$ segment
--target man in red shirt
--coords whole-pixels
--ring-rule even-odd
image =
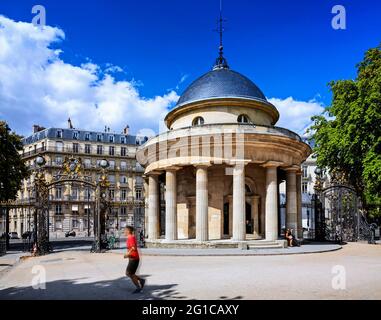
[[[132,293],[139,293],[143,288],[145,283],[145,279],[140,278],[135,274],[137,269],[139,265],[139,254],[137,248],[137,243],[136,238],[134,234],[134,228],[129,225],[126,229],[125,233],[127,237],[126,243],[127,245],[127,254],[124,255],[124,258],[128,258],[129,262],[126,270],[126,274],[132,281],[136,285],[136,290]]]

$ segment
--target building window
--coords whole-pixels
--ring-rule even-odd
[[[127,213],[127,207],[121,207],[121,212],[120,210],[121,214],[122,215],[126,215]]]
[[[55,214],[57,215],[61,215],[62,213],[62,205],[58,204],[55,206]]]
[[[62,138],[62,131],[60,130],[59,129],[56,133],[56,138]]]
[[[62,198],[62,187],[56,187],[55,190],[55,197],[57,200],[61,200]]]
[[[90,154],[91,152],[91,145],[89,144],[85,144],[85,152],[86,154]]]
[[[88,141],[90,140],[90,133],[85,133],[85,140]]]
[[[120,139],[121,144],[125,144],[126,139],[125,138],[123,135]]]
[[[137,189],[135,192],[135,196],[137,200],[140,200],[142,197],[142,190],[141,189]]]
[[[110,170],[114,170],[115,168],[115,161],[114,160],[110,160],[109,163],[109,168]]]
[[[127,199],[127,190],[126,189],[122,189],[121,192],[121,200],[124,201]]]
[[[115,190],[114,189],[110,189],[109,192],[109,196],[110,200],[114,200],[115,196]]]
[[[44,151],[46,150],[45,143],[46,142],[42,142],[41,146],[41,150]]]
[[[127,152],[126,151],[126,147],[121,147],[121,156],[126,156]]]
[[[112,155],[112,157],[115,153],[115,147],[113,146],[109,146],[109,155]]]
[[[111,183],[115,183],[115,175],[109,175],[109,182]]]
[[[124,184],[127,184],[127,177],[125,176],[121,176],[120,182]]]
[[[73,143],[73,153],[78,153],[79,151],[79,144],[77,143]]]
[[[57,141],[56,144],[56,151],[59,152],[63,152],[63,142],[61,142]]]
[[[71,196],[72,200],[78,200],[78,190],[77,188],[73,188],[71,192]]]
[[[192,125],[193,126],[199,126],[204,124],[204,119],[201,117],[197,117],[193,120]]]
[[[79,228],[79,221],[77,219],[73,219],[72,222],[72,228],[75,229]]]
[[[120,170],[124,170],[123,171],[127,169],[127,165],[125,161],[121,161],[120,164]]]
[[[302,193],[307,193],[308,189],[308,183],[306,182],[302,182]]]
[[[109,137],[109,142],[112,143],[114,142],[114,137],[115,136],[111,135]]]
[[[73,138],[74,140],[78,140],[78,132],[73,132]]]
[[[87,188],[86,191],[86,195],[85,193],[86,199],[86,200],[90,200],[91,198],[91,192],[92,194],[91,189]]]
[[[102,155],[103,153],[103,146],[101,145],[97,145],[97,153],[98,155]]]
[[[55,164],[58,165],[62,165],[62,157],[58,156],[56,157],[55,158]]]
[[[240,115],[239,115],[237,119],[238,123],[249,123],[249,119],[247,115],[242,114]]]
[[[303,178],[307,178],[308,174],[307,176],[307,166],[302,166],[302,176]]]
[[[97,134],[97,141],[100,142],[102,141],[102,134]]]

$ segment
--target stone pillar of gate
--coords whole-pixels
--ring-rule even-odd
[[[145,237],[149,234],[148,233],[149,214],[148,216],[149,209],[148,211],[149,203],[149,184],[148,180],[149,180],[147,176],[143,175],[144,183],[144,203],[145,201],[144,208],[144,235]]]

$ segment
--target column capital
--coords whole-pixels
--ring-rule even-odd
[[[228,160],[226,164],[228,166],[234,166],[241,165],[245,166],[251,162],[251,160],[244,159],[240,160],[234,160],[230,159],[232,160]]]
[[[167,172],[167,171],[171,172],[175,172],[181,169],[181,167],[179,166],[170,166],[162,168]]]
[[[282,162],[274,161],[267,161],[266,163],[262,164],[262,167],[268,168],[271,167],[269,168],[274,167],[279,167],[283,164]]]
[[[157,171],[157,170],[155,171],[151,171],[148,173],[144,175],[148,177],[151,176],[157,176],[163,173],[161,171]]]
[[[300,171],[300,167],[296,165],[293,165],[293,166],[282,168],[284,171],[289,172],[293,172],[298,173],[296,172]]]
[[[191,164],[196,168],[204,168],[206,169],[211,166],[210,162],[207,162],[203,163],[197,163]]]

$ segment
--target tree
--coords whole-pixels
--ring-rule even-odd
[[[22,180],[29,176],[28,168],[26,166],[19,153],[22,149],[21,137],[14,133],[10,133],[10,129],[5,121],[0,121],[0,212],[1,214],[3,209],[1,206],[1,202],[5,202],[9,200],[15,200],[21,185]],[[6,205],[6,235],[9,232],[9,207]],[[9,238],[6,236],[6,248],[9,248]]]
[[[28,177],[29,173],[27,168],[19,153],[23,148],[21,140],[21,137],[14,133],[15,132],[10,133],[10,129],[5,121],[0,121],[0,201],[16,200],[17,193],[20,189],[22,180]]]
[[[336,169],[344,173],[361,198],[364,209],[373,216],[380,215],[381,201],[381,45],[367,51],[362,62],[357,65],[357,77],[353,80],[345,80],[333,81],[328,84],[333,94],[332,106],[327,107],[324,114],[311,118],[315,122],[311,128],[313,138],[316,144],[314,150],[317,154],[317,162],[319,166],[332,170]]]

